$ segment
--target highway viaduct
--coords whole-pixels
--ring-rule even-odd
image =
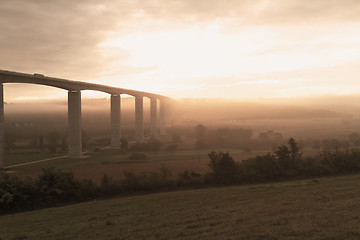
[[[4,98],[3,83],[22,83],[44,85],[63,89],[68,91],[68,157],[81,157],[82,153],[81,118],[81,90],[90,90],[99,91],[110,94],[111,144],[111,148],[120,148],[121,126],[121,94],[126,94],[135,97],[135,138],[136,142],[144,142],[143,112],[143,98],[146,97],[150,99],[150,132],[152,136],[157,136],[158,128],[161,134],[165,133],[167,113],[166,107],[171,98],[161,95],[145,92],[97,84],[50,77],[45,76],[41,74],[27,74],[23,73],[0,70],[0,169],[4,167],[4,147],[5,143],[4,138]],[[160,122],[158,127],[158,109],[157,111],[158,100],[160,103]]]

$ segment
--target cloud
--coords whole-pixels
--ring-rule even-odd
[[[204,86],[209,76],[216,75],[216,82],[231,85],[239,81],[238,77],[230,81],[226,75],[233,76],[232,69],[236,67],[238,76],[243,72],[256,73],[258,66],[268,71],[265,75],[255,74],[250,79],[245,78],[245,82],[263,83],[264,79],[278,80],[295,79],[300,76],[311,79],[322,74],[308,69],[319,62],[324,65],[324,60],[334,60],[334,65],[346,60],[353,61],[355,55],[359,56],[359,37],[356,32],[360,21],[360,2],[356,0],[314,0],[310,1],[296,0],[162,0],[84,0],[80,1],[68,0],[11,0],[0,3],[0,65],[2,69],[31,73],[38,72],[50,76],[92,81],[99,80],[111,85],[111,79],[121,79],[120,84],[126,81],[141,87],[141,81],[156,79],[163,70],[159,64],[134,66],[128,60],[136,55],[122,46],[109,46],[104,53],[102,43],[114,36],[125,37],[142,33],[148,37],[156,33],[169,38],[157,45],[148,43],[145,48],[136,53],[139,59],[144,60],[144,51],[150,52],[157,47],[162,50],[166,45],[177,46],[162,53],[160,63],[170,65],[169,74],[157,81],[169,87],[182,88],[186,85],[193,84],[190,90]],[[192,39],[188,45],[198,44],[190,51],[186,52],[179,48],[189,49],[183,41],[179,41],[182,30],[194,29],[193,38],[197,38],[196,33],[216,23],[220,23],[219,34],[207,35],[202,39]],[[176,56],[183,56],[190,59],[183,64],[176,62]],[[224,49],[223,40],[229,46],[235,41],[239,47]],[[198,57],[208,53],[208,63],[201,62]],[[284,66],[276,63],[283,62],[293,73],[284,73]],[[198,80],[186,74],[199,71]],[[241,48],[245,45],[259,47],[258,52],[248,48]],[[220,36],[219,42],[212,42],[207,39]],[[171,36],[179,32],[179,36],[176,41]],[[355,72],[349,79],[357,76]],[[231,93],[239,90],[233,88]],[[22,91],[27,88],[16,88]],[[217,68],[220,64],[223,70]],[[342,73],[337,71],[338,77]],[[180,78],[182,83],[178,84]]]
[[[180,21],[207,21],[219,18],[232,18],[237,19],[239,23],[246,24],[282,24],[284,25],[298,23],[313,23],[347,21],[359,21],[360,17],[358,13],[360,9],[360,3],[356,0],[314,0],[310,1],[296,0],[225,0],[221,1],[215,0],[200,1],[188,0],[155,0],[151,1],[145,1],[139,8],[147,14],[154,18],[177,19]]]
[[[67,0],[49,1],[19,0],[5,1],[0,5],[0,28],[2,33],[0,39],[0,49],[2,56],[0,61],[0,65],[11,70],[51,73],[51,75],[67,77],[82,78],[86,78],[95,74],[100,70],[103,65],[101,57],[97,52],[96,45],[106,37],[107,32],[114,28],[119,20],[128,16],[130,12],[119,10],[114,10],[116,6],[101,5],[96,1],[71,1]]]
[[[214,0],[201,1],[187,0],[150,0],[146,1],[134,0],[108,0],[104,1],[88,0],[84,1],[58,0],[49,1],[43,0],[14,0],[10,1],[3,1],[0,6],[0,50],[2,55],[0,65],[5,69],[29,72],[40,72],[57,76],[82,79],[93,78],[99,74],[107,64],[107,59],[98,52],[98,45],[113,31],[126,34],[138,31],[167,30],[191,23],[211,22],[220,19],[232,19],[223,29],[231,31],[240,25],[255,24],[274,24],[285,25],[301,23],[312,23],[350,21],[360,21],[360,2],[355,0],[316,0],[312,1],[290,0],[226,0],[222,1]]]

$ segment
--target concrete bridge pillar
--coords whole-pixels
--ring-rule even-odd
[[[142,143],[144,140],[144,136],[143,117],[143,97],[137,96],[135,98],[135,138],[136,142],[138,142]]]
[[[157,137],[158,132],[157,131],[157,99],[155,98],[151,98],[150,103],[150,130],[151,136],[156,137]]]
[[[82,140],[81,117],[81,91],[71,90],[68,93],[68,153],[69,157],[81,157],[82,153]]]
[[[116,149],[120,148],[121,129],[120,124],[121,126],[121,99],[120,94],[112,94],[111,97],[111,148]]]
[[[5,146],[4,137],[4,104],[3,89],[3,85],[1,82],[0,87],[0,169],[5,167],[4,156],[4,144]]]
[[[160,127],[160,134],[165,136],[166,132],[167,116],[166,101],[164,100],[160,100],[160,124],[159,129]]]

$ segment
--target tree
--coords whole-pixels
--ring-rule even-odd
[[[63,135],[61,138],[61,148],[62,152],[66,152],[67,150],[67,143],[66,139],[67,139],[66,135]]]
[[[258,135],[258,139],[261,144],[265,146],[268,146],[270,142],[270,139],[267,133],[266,132],[262,132]]]
[[[283,145],[279,147],[277,151],[274,152],[279,162],[282,166],[287,167],[288,164],[290,160],[290,156],[291,152],[288,147],[288,146]]]
[[[201,124],[199,124],[193,129],[195,130],[196,140],[196,145],[195,143],[196,148],[201,149],[205,148],[206,144],[205,142],[205,138],[207,133],[207,128]]]
[[[125,138],[121,138],[120,141],[120,145],[122,150],[127,150],[128,148],[129,143],[128,142]]]
[[[16,147],[16,143],[15,145],[16,140],[15,136],[11,134],[10,134],[7,132],[5,132],[5,138],[4,136],[5,144],[6,149],[12,149]]]
[[[296,140],[295,142],[294,138],[290,138],[288,142],[290,149],[291,156],[292,160],[299,160],[301,157],[302,155],[303,154],[299,152],[299,147],[297,145]]]
[[[52,153],[56,153],[60,137],[59,133],[57,131],[53,131],[48,134],[47,139],[48,147]]]
[[[280,167],[283,171],[283,172],[286,176],[290,176],[294,175],[299,164],[302,156],[302,153],[300,152],[296,142],[293,138],[290,138],[288,142],[288,146],[284,145],[280,146],[277,151],[274,152],[280,166]]]
[[[195,129],[196,138],[199,139],[204,140],[207,132],[207,128],[203,125],[202,124],[198,124],[194,129]]]
[[[225,152],[219,152],[217,153],[213,151],[208,154],[209,159],[210,157],[210,163],[209,161],[208,166],[212,169],[215,182],[224,184],[227,183],[233,183],[236,181],[237,171],[237,166],[235,162],[228,152],[224,153]]]
[[[54,168],[46,168],[48,169],[43,169],[43,173],[38,177],[37,184],[39,194],[42,199],[42,202],[49,203],[59,203],[70,200],[75,199],[79,187],[78,182],[74,177],[74,174],[71,172],[63,172]]]
[[[149,151],[159,151],[161,149],[161,145],[162,145],[160,141],[156,138],[154,137],[150,137],[148,141],[146,143],[148,150]]]
[[[315,140],[312,144],[312,148],[315,149],[320,149],[321,148],[321,144],[319,140]]]
[[[352,133],[349,135],[349,139],[351,143],[352,142],[355,146],[358,146],[356,147],[360,146],[360,135],[357,133]]]
[[[172,135],[172,142],[175,143],[181,143],[182,141],[181,136],[179,134],[175,133],[173,134]]]
[[[40,151],[43,151],[44,143],[44,139],[43,135],[39,135],[39,145]]]
[[[90,138],[87,133],[86,131],[82,130],[82,136],[81,134],[82,138],[82,147],[84,150],[87,146],[88,147],[90,139]]]

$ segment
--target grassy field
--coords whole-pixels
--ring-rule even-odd
[[[10,168],[8,172],[22,177],[28,176],[33,177],[37,176],[42,172],[42,168],[53,167],[66,170],[71,170],[77,178],[88,178],[99,182],[103,175],[107,174],[116,179],[121,178],[125,170],[138,172],[145,171],[156,171],[164,164],[175,174],[181,173],[187,169],[202,173],[208,172],[209,169],[207,164],[209,160],[207,154],[212,150],[184,150],[172,151],[150,152],[145,153],[147,159],[135,160],[129,160],[131,153],[124,153],[114,150],[106,150],[99,152],[90,152],[83,158],[67,158],[55,159],[50,161]],[[29,154],[29,160],[25,161],[28,156],[24,153],[14,153],[12,154],[7,154],[5,158],[5,165],[8,166],[15,164],[38,160],[54,156],[49,154],[33,153]],[[241,150],[222,149],[222,151],[229,151],[235,160],[242,160],[264,152],[258,152],[246,153]]]
[[[60,156],[61,154],[46,153],[32,152],[18,152],[14,153],[6,153],[4,157],[6,166],[8,166],[30,162],[42,159],[50,158]]]
[[[88,239],[92,240],[147,239],[320,239],[360,239],[360,175],[303,180],[277,183],[213,188],[152,194],[148,195],[122,197],[106,200],[100,200],[73,205],[8,215],[0,216],[0,239],[18,240],[23,239]]]

